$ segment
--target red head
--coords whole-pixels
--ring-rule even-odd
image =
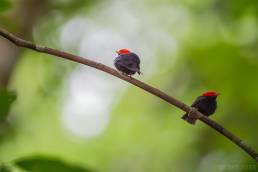
[[[220,94],[214,91],[208,91],[204,93],[203,92],[202,96],[209,97],[216,97]]]
[[[129,54],[131,52],[127,49],[121,49],[117,51],[116,51],[118,55],[127,54]]]

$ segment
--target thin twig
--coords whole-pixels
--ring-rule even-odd
[[[44,46],[40,46],[28,41],[22,39],[5,30],[0,27],[0,35],[7,39],[13,43],[18,46],[28,48],[40,52],[52,55],[73,61],[79,63],[92,67],[96,69],[112,75],[130,83],[146,91],[155,96],[160,98],[182,110],[188,113],[193,109],[182,102],[172,97],[158,89],[151,86],[145,83],[134,78],[123,75],[114,69],[105,65],[85,58],[78,56],[65,52],[50,48]],[[216,122],[197,111],[194,111],[195,114],[200,117],[199,120],[200,120],[223,135],[237,145],[247,153],[254,159],[258,162],[258,153],[252,148],[245,143],[238,137],[226,129]]]

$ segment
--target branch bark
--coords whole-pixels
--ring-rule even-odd
[[[156,88],[153,87],[143,82],[133,78],[121,74],[114,69],[105,65],[88,59],[58,50],[43,46],[38,45],[28,41],[22,39],[5,30],[0,27],[0,35],[13,43],[17,46],[27,48],[32,50],[62,58],[86,65],[114,76],[128,82],[165,101],[188,113],[192,110],[194,111],[193,113],[198,116],[201,121],[223,135],[238,146],[253,158],[258,163],[258,154],[253,148],[249,146],[245,143],[238,137],[213,120],[196,111],[189,106]]]

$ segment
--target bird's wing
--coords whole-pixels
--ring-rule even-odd
[[[139,65],[140,63],[140,59],[138,55],[134,53],[131,53],[131,56],[133,56],[132,60]]]
[[[202,104],[202,103],[205,99],[205,97],[201,96],[197,97],[196,99],[191,106],[192,107],[194,107],[198,109]]]
[[[115,62],[124,67],[130,70],[138,72],[139,70],[139,63],[137,63],[137,58],[135,62],[135,59],[128,56],[123,56],[125,57],[117,58],[115,61]]]
[[[139,71],[138,66],[137,64],[130,62],[126,62],[122,61],[124,62],[120,61],[116,61],[116,63],[132,71],[134,71],[138,72]]]

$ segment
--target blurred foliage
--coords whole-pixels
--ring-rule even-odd
[[[3,165],[0,164],[0,172],[12,172],[11,168],[7,166]]]
[[[0,3],[0,12],[2,12],[6,10],[11,7],[11,4],[9,0],[1,0]]]
[[[0,122],[3,122],[6,118],[7,116],[12,103],[14,102],[16,98],[16,94],[14,92],[10,91],[2,90],[0,88]]]
[[[70,62],[47,55],[25,50],[13,73],[12,79],[9,87],[14,90],[19,96],[12,109],[10,119],[14,132],[12,136],[4,138],[0,146],[0,162],[14,162],[23,169],[30,171],[83,171],[79,168],[75,167],[66,162],[87,165],[98,171],[125,172],[194,171],[203,172],[232,171],[236,172],[245,171],[258,171],[258,167],[249,156],[222,136],[206,126],[199,122],[196,126],[190,126],[179,118],[182,112],[134,87],[128,87],[122,96],[115,95],[111,118],[108,127],[100,136],[90,139],[77,138],[64,129],[61,112],[64,97],[62,93],[67,91],[64,83],[76,66]],[[172,50],[163,51],[158,48],[151,53],[158,57],[153,63],[157,63],[157,68],[149,78],[145,75],[140,78],[189,104],[202,92],[210,89],[217,90],[222,94],[218,99],[219,109],[212,118],[220,123],[256,149],[258,148],[258,140],[256,136],[258,132],[257,120],[258,106],[258,76],[258,0],[230,0],[226,1],[220,0],[187,0],[133,1],[130,5],[125,4],[128,9],[138,10],[137,17],[141,17],[141,25],[145,25],[150,19],[158,23],[146,26],[146,30],[139,33],[139,38],[153,26],[164,27],[164,32],[175,39],[179,51],[172,57]],[[101,11],[120,2],[116,1],[107,1],[59,0],[50,2],[50,11],[37,24],[33,30],[33,39],[38,43],[61,49],[59,34],[65,22],[76,16],[92,18],[98,22],[106,29],[107,16],[95,18]],[[5,119],[15,95],[3,90],[0,94],[1,118]],[[169,12],[178,10],[187,17],[178,20],[170,19],[178,13],[166,13],[166,7],[171,8]],[[16,161],[17,157],[26,157],[33,154],[37,155],[42,153],[49,155],[54,155],[59,158],[39,157],[27,158]],[[121,9],[125,2],[121,1],[116,10],[115,16],[124,13]],[[2,5],[8,1],[0,0],[0,10],[7,9],[7,5]],[[15,23],[6,20],[9,26],[16,27]],[[96,51],[102,48],[97,46]],[[79,54],[76,49],[73,53]],[[127,22],[124,18],[123,24]]]
[[[23,159],[16,160],[14,164],[22,169],[23,169],[30,172],[90,172],[92,171],[81,167],[80,167],[68,164],[58,159],[49,157],[39,156],[34,156],[36,157],[21,158]]]
[[[61,11],[63,15],[69,15],[74,14],[79,11],[81,11],[84,7],[88,8],[91,7],[89,6],[98,2],[98,0],[95,1],[91,0],[64,0],[56,0],[51,2],[54,9]]]

